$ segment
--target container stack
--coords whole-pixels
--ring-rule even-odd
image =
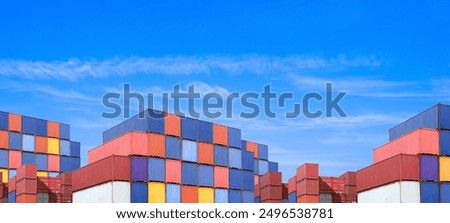
[[[16,203],[37,203],[37,170],[36,165],[27,164],[18,168],[17,171],[15,186],[16,188],[16,197],[15,199]]]
[[[297,168],[297,173],[296,178],[297,180],[296,185],[297,203],[319,203],[319,175],[318,164],[313,164],[307,163]]]
[[[0,173],[3,173],[2,182],[7,183],[9,179],[17,174],[17,168],[23,165],[30,164],[37,164],[37,175],[44,177],[54,177],[63,172],[71,171],[80,167],[80,143],[71,141],[70,138],[70,126],[65,124],[4,112],[0,112]]]
[[[319,203],[345,203],[344,186],[344,181],[342,178],[338,177],[321,177],[323,176],[319,177]]]
[[[350,171],[347,172],[340,176],[344,183],[344,187],[345,203],[356,203],[357,201],[357,187],[356,176],[356,172]]]
[[[283,196],[282,176],[281,172],[269,172],[262,176],[261,179],[260,183],[261,187],[261,203],[282,203]]]
[[[297,180],[296,176],[294,176],[288,180],[288,203],[297,203],[297,197],[296,186]]]

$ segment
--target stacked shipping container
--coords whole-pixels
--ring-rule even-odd
[[[260,192],[260,199],[262,203],[282,203],[283,195],[282,175],[281,172],[269,172],[262,176],[259,185],[261,185]]]

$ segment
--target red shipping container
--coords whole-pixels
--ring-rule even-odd
[[[318,179],[319,177],[319,168],[318,164],[314,164],[306,163],[299,167],[298,166],[296,173],[297,173],[296,178],[297,176],[297,181],[300,181],[304,179]]]
[[[67,195],[71,195],[73,193],[72,188],[72,186],[61,186],[61,193]]]
[[[213,124],[213,140],[214,144],[225,145],[223,146],[228,146],[228,127],[226,126],[215,124]]]
[[[262,188],[266,186],[272,185],[275,186],[281,186],[282,182],[282,176],[281,172],[269,172],[262,176],[261,175],[260,183]]]
[[[350,171],[347,172],[340,176],[344,181],[344,185],[349,185],[356,186],[356,172]]]
[[[333,194],[332,197],[332,203],[346,203],[346,198],[344,194]]]
[[[180,137],[181,135],[181,122],[180,117],[177,116],[173,114],[167,114],[165,117],[165,134],[168,135]]]
[[[259,177],[260,179],[259,175],[254,175],[254,183],[257,184],[259,183]]]
[[[254,197],[261,197],[261,189],[260,184],[255,184],[254,189]]]
[[[12,192],[16,190],[16,176],[13,177],[9,179],[8,189],[8,193]]]
[[[88,152],[88,163],[92,163],[110,156],[112,155],[125,156],[133,155],[137,155],[148,156],[148,137],[147,133],[134,132],[130,132],[100,146],[93,149]]]
[[[296,192],[296,185],[297,181],[296,176],[293,177],[288,180],[288,192],[289,194],[293,192]]]
[[[16,176],[17,182],[21,180],[22,179],[37,179],[37,166],[32,164],[21,165],[17,170],[17,174]]]
[[[16,169],[20,167],[21,166],[22,156],[22,152],[20,151],[9,150],[9,168]]]
[[[60,179],[61,186],[62,185],[72,185],[73,181],[73,179],[72,181],[73,176],[72,172],[66,172],[61,174],[56,178]]]
[[[174,183],[181,184],[181,161],[177,160],[173,160],[167,159],[166,162],[166,182],[169,183]]]
[[[255,160],[256,159],[258,159],[258,144],[253,142],[247,141],[246,146],[246,150],[252,152],[253,152]]]
[[[224,167],[214,166],[214,187],[217,188],[223,188],[228,189],[229,187],[229,172],[228,168]]]
[[[12,131],[17,132],[21,132],[22,130],[22,117],[19,115],[9,113],[9,130]]]
[[[130,165],[130,158],[122,156],[111,156],[106,158],[90,164],[86,166],[72,172],[72,180],[73,192],[77,191],[97,185],[107,182],[114,181],[130,181],[130,172],[131,174]]]
[[[57,172],[61,171],[60,170],[60,156],[58,155],[48,155],[48,171]]]
[[[61,180],[58,178],[43,177],[39,177],[37,181],[37,189],[38,193],[61,193]]]
[[[357,203],[357,195],[346,195],[345,198],[346,199],[345,202],[348,203]]]
[[[439,155],[440,151],[439,140],[439,130],[423,129],[419,129],[386,144],[378,148],[373,151],[374,156],[374,163],[387,159],[399,154],[411,154],[409,155],[426,154]]]
[[[278,199],[271,199],[267,200],[261,201],[261,203],[282,203],[282,200]]]
[[[37,203],[37,194],[22,194],[17,196],[16,197],[16,203]]]
[[[48,139],[46,137],[36,136],[35,139],[35,151],[38,153],[47,153],[48,149]]]
[[[319,190],[320,194],[325,194],[340,193],[344,193],[344,179],[336,177],[320,177],[319,180]]]
[[[27,194],[36,194],[37,192],[37,179],[21,179],[16,182],[16,195]]]
[[[55,138],[60,138],[60,134],[59,136],[60,131],[60,127],[59,123],[50,121],[48,121],[47,124],[48,128],[47,133],[48,137]]]
[[[198,203],[198,188],[193,186],[181,186],[181,202],[184,203]]]
[[[298,196],[297,199],[297,203],[319,203],[319,195],[301,195],[303,196]]]
[[[163,135],[151,133],[148,133],[148,155],[151,156],[165,158],[165,136]]]
[[[198,145],[198,163],[205,164],[214,165],[214,148],[212,144],[205,143],[199,142]]]
[[[288,184],[282,184],[282,199],[288,199]]]
[[[267,186],[261,188],[261,201],[270,200],[282,200],[282,186]]]
[[[0,131],[0,148],[3,149],[9,149],[9,133],[6,131]]]
[[[345,194],[348,195],[357,195],[357,193],[356,186],[345,186]]]
[[[398,181],[408,180],[415,181],[420,181],[419,166],[419,157],[414,155],[409,155],[401,154],[382,161],[372,165],[364,168],[356,172],[357,188],[356,188],[358,193],[367,190],[387,184]]]
[[[304,195],[319,195],[319,180],[317,179],[303,179],[305,180],[298,181],[296,190],[297,192],[297,196]]]

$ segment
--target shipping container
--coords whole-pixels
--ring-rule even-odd
[[[166,184],[166,203],[181,203],[181,186],[177,184]],[[167,124],[166,125],[167,127]]]
[[[17,195],[26,194],[36,194],[37,192],[37,179],[29,179],[23,178],[25,179],[21,179],[17,180],[16,185],[16,193]]]
[[[243,178],[242,171],[240,170],[233,169],[229,169],[229,188],[232,189],[242,189],[243,185]]]
[[[165,172],[166,174],[165,165],[165,160],[160,158],[156,158],[150,157],[148,160],[148,180],[151,181],[165,182],[167,180],[166,179]]]
[[[165,185],[164,183],[154,182],[149,182],[148,185],[148,202],[151,203],[165,203],[166,193],[165,195],[166,191]]]
[[[241,148],[243,151],[247,151],[247,141],[243,140],[241,140]]]
[[[267,200],[282,200],[282,187],[280,186],[264,186],[266,187],[261,187],[261,201],[263,202]]]
[[[199,120],[194,119],[190,118],[182,118],[181,121],[181,134],[182,138],[187,139],[194,140],[194,141],[198,139],[198,133],[199,123],[198,125]]]
[[[9,166],[9,160],[8,151],[6,150],[0,150],[0,168],[8,168]]]
[[[36,155],[36,160],[37,170],[46,171],[48,171],[48,156],[45,154],[36,154],[35,157]]]
[[[288,193],[290,194],[294,192],[296,192],[296,185],[297,181],[296,176],[293,177],[288,180]]]
[[[356,175],[357,185],[357,191],[360,192],[394,182],[399,181],[417,181],[420,179],[419,166],[419,157],[414,155],[407,155],[401,154],[388,159],[382,161],[357,171]]]
[[[72,165],[73,159],[70,157],[61,156],[60,159],[60,171],[63,172],[69,172],[73,171],[73,163]]]
[[[25,134],[34,135],[36,134],[36,119],[34,118],[29,117],[25,116],[22,116],[22,130],[21,132]]]
[[[198,185],[198,168],[196,164],[194,163],[182,162],[182,184],[187,185]]]
[[[340,176],[344,181],[344,185],[347,185],[356,186],[356,172],[350,171],[347,172]]]
[[[165,158],[166,153],[165,148],[165,136],[163,135],[153,133],[149,133],[148,136],[148,155],[151,156]]]
[[[17,195],[16,198],[16,203],[36,203],[37,201],[37,194],[23,194],[21,195]]]
[[[259,156],[258,151],[258,144],[253,142],[247,141],[247,143],[246,147],[247,151],[252,152],[253,152],[254,158],[257,159],[258,159]]]
[[[12,177],[9,179],[9,183],[4,181],[2,182],[4,183],[8,183],[8,193],[15,191],[16,191],[16,178],[18,177],[14,176],[16,177]],[[1,172],[1,168],[0,171],[1,175],[2,173],[2,177],[3,181],[5,179],[4,177],[6,176],[4,172]]]
[[[213,144],[213,125],[212,123],[199,120],[198,123],[198,134],[197,132],[198,137],[198,141],[209,143]]]
[[[166,182],[170,183],[174,183],[181,184],[181,161],[175,160],[166,160]]]
[[[213,124],[213,138],[214,144],[226,146],[228,146],[228,127],[226,126],[221,125],[217,124]]]
[[[254,188],[254,193],[255,197],[261,197],[261,185],[259,183],[255,183]]]
[[[214,147],[212,144],[204,143],[200,142],[199,144],[198,142],[198,159],[197,157],[198,163],[205,164],[214,165]]]
[[[47,121],[45,120],[40,119],[36,119],[36,135],[38,136],[42,136],[47,137],[48,128]]]
[[[242,189],[245,190],[249,190],[253,191],[254,189],[254,184],[255,184],[254,180],[254,176],[252,171],[244,171],[246,170],[242,171],[243,178],[243,182]]]
[[[38,171],[37,174],[38,179],[40,177],[48,177],[48,172],[44,171]]]
[[[213,188],[201,187],[199,188],[198,189],[198,202],[201,203],[214,203],[214,190]]]
[[[217,203],[228,203],[228,190],[226,189],[215,189],[214,198],[215,199],[214,202]]]
[[[33,153],[27,152],[23,152],[22,155],[22,162],[23,166],[25,164],[35,164],[36,162],[35,154]]]
[[[213,187],[214,185],[214,170],[213,166],[203,165],[199,165],[198,168],[198,185],[200,186]]]
[[[70,141],[66,140],[59,140],[60,146],[59,145],[60,151],[60,155],[69,156],[70,156]]]
[[[38,193],[37,196],[37,203],[49,203],[49,194],[47,193]]]
[[[197,162],[198,152],[198,146],[197,142],[188,140],[182,140],[182,160],[187,161],[193,162]]]
[[[344,183],[344,179],[336,177],[319,177],[319,193],[322,194],[323,194],[344,193],[345,187]]]
[[[261,203],[261,199],[258,197],[257,196],[254,200],[255,202],[253,203]]]
[[[440,199],[439,183],[435,182],[422,182],[420,185],[420,202],[423,203],[439,203]]]
[[[180,139],[175,137],[167,136],[166,139],[166,157],[172,159],[181,159],[181,141]]]
[[[439,180],[439,160],[437,156],[427,155],[421,155],[420,158],[420,176],[421,180],[426,181],[435,181]]]
[[[276,162],[269,162],[269,172],[278,172],[278,163]]]
[[[4,112],[1,112],[0,110],[0,130],[3,130],[8,131],[9,129],[9,124],[8,126],[9,122],[8,113]]]
[[[302,195],[297,197],[297,203],[319,203],[319,195]]]
[[[5,131],[0,131],[0,148],[3,149],[9,149],[9,132]]]
[[[253,153],[251,152],[246,151],[242,151],[242,169],[247,170],[255,171],[254,170],[254,160]]]
[[[269,172],[261,177],[260,181],[261,187],[270,186],[281,186],[282,184],[282,176],[281,172]]]
[[[95,186],[84,189],[73,193],[73,203],[131,203],[131,188],[129,182],[120,182],[116,181],[114,182],[110,182]]]
[[[22,130],[22,117],[19,115],[9,113],[8,120],[8,126],[10,131],[19,132],[23,131]]]
[[[59,175],[59,172],[49,172],[49,177],[55,178],[56,177]]]
[[[48,170],[50,171],[59,172],[60,170],[60,156],[56,155],[48,155]]]
[[[233,189],[229,190],[229,203],[242,203],[242,191],[238,190],[231,190]]]
[[[59,130],[60,130],[59,134],[59,138],[62,139],[70,140],[70,126],[68,124],[64,124],[60,123],[59,126]]]
[[[332,200],[332,195],[330,194],[320,194],[319,197],[319,203],[333,203]]]
[[[198,188],[194,186],[181,186],[181,202],[184,203],[198,203]]]
[[[59,123],[50,121],[48,121],[47,125],[48,129],[47,136],[53,138],[60,138],[59,135]]]
[[[143,182],[135,182],[131,183],[131,203],[148,203],[148,184]]]
[[[35,139],[35,152],[38,153],[48,153],[48,141],[46,137],[36,136]]]
[[[446,130],[442,130],[439,132],[440,142],[440,154],[443,155],[450,155],[450,131]]]
[[[180,117],[177,116],[173,114],[167,114],[165,118],[165,134],[168,135],[174,136],[181,137],[181,122]]]
[[[216,166],[214,166],[214,187],[217,188],[224,188],[228,189],[229,187],[229,172],[228,168]]]
[[[22,146],[22,135],[20,133],[10,132],[9,137],[9,146],[11,150],[21,150]]]
[[[228,127],[228,146],[235,148],[237,148],[241,149],[241,142],[242,144],[241,135],[241,130],[236,128]]]
[[[400,182],[396,182],[386,185],[378,187],[359,193],[358,194],[358,202],[361,203],[420,203],[420,183],[412,181],[402,181]]]
[[[258,159],[261,160],[266,160],[267,162],[268,158],[268,147],[267,145],[259,144],[258,145]]]
[[[242,191],[242,203],[254,203],[254,196],[253,191]]]
[[[9,180],[8,175],[9,177],[9,173],[8,169],[0,169],[0,173],[2,174],[2,182],[4,183],[8,183]]]
[[[80,155],[80,142],[75,142],[71,141],[70,144],[70,156],[75,157],[80,157],[81,153]]]
[[[304,179],[299,181],[298,180],[296,190],[297,196],[306,195],[319,195],[319,180],[317,179]]]
[[[53,154],[58,155],[60,154],[60,150],[59,145],[60,147],[59,139],[52,138],[48,138],[47,144],[48,146],[48,154]]]
[[[23,135],[22,136],[22,149],[23,151],[34,152],[35,150],[35,137],[31,135],[27,135],[25,134]]]
[[[268,161],[260,160],[258,160],[258,173],[259,175],[263,175],[267,173],[268,173]]]
[[[242,151],[239,149],[230,148],[228,151],[229,153],[229,167],[231,168],[242,169]]]
[[[450,203],[450,183],[441,183],[440,192],[440,203]]]
[[[293,193],[289,193],[288,196],[288,203],[297,203],[297,196],[296,192],[291,192]]]
[[[16,203],[16,193],[14,190],[12,193],[11,191],[8,195],[8,202],[11,203]]]
[[[218,166],[228,166],[228,148],[223,146],[219,146],[215,145],[214,148],[214,164]]]
[[[440,181],[445,182],[449,182],[450,180],[450,157],[445,157],[441,156],[440,158],[439,156],[439,177]]]
[[[112,155],[126,156],[133,155],[148,156],[148,134],[146,133],[130,132],[111,141],[107,143],[101,145],[93,149],[88,152],[88,163],[91,163]]]
[[[15,169],[9,169],[9,179],[11,179],[11,178],[16,176],[17,174],[17,170]],[[1,180],[1,176],[0,178]]]
[[[135,156],[131,157],[131,179],[132,181],[136,181],[147,182],[148,180],[148,160],[146,157],[142,157]],[[61,159],[63,158],[62,156]]]
[[[296,171],[297,175],[296,174],[297,181],[300,181],[304,179],[318,179],[319,177],[319,168],[318,164],[317,164],[306,163],[299,167],[298,167]]]

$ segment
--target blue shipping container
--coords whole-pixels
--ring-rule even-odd
[[[22,155],[22,165],[27,164],[35,164],[36,160],[35,159],[35,154],[33,153],[27,152],[23,152]]]
[[[10,132],[9,137],[9,143],[10,149],[17,150],[21,150],[22,140],[22,135],[19,133]]]
[[[166,203],[181,203],[181,189],[180,185],[176,184],[167,184],[166,187]]]
[[[226,189],[215,189],[215,195],[214,193],[215,203],[228,203],[228,190]]]
[[[22,150],[25,151],[34,152],[35,150],[35,137],[31,135],[27,135],[25,134],[23,135],[22,136]]]
[[[212,187],[214,186],[214,170],[212,166],[204,165],[199,165],[198,168],[198,182],[199,186],[203,186]]]
[[[229,151],[229,167],[232,168],[242,169],[242,151],[238,149],[230,148]]]
[[[278,163],[274,162],[269,162],[269,172],[278,172]]]
[[[192,163],[182,162],[182,183],[188,185],[192,185],[197,186],[198,184],[198,169],[196,164],[194,163]]]
[[[440,136],[440,154],[443,155],[450,155],[450,131],[444,130],[442,130],[439,132]]]
[[[297,203],[297,196],[296,192],[291,192],[293,193],[288,194],[288,203]]]
[[[70,126],[67,124],[60,123],[60,138],[63,139],[70,140]]]
[[[440,202],[443,203],[450,203],[450,183],[441,183],[440,198]]]
[[[69,157],[61,156],[60,159],[60,171],[63,172],[68,172],[72,171],[72,161],[71,157]]]
[[[131,159],[131,180],[134,181],[138,181],[147,182],[148,180],[148,158],[144,157],[133,156]]]
[[[198,154],[198,143],[194,141],[188,140],[182,140],[182,160],[194,162],[197,162]]]
[[[8,151],[6,150],[0,150],[0,168],[8,168],[9,166],[9,162]]]
[[[165,119],[164,121],[165,116],[164,112],[148,109],[146,119],[147,119],[148,131],[151,132],[160,134],[164,134],[165,132]]]
[[[245,190],[254,190],[254,175],[253,171],[242,171],[243,178],[243,182],[242,189]]]
[[[242,189],[243,185],[243,175],[241,170],[231,169],[229,169],[229,188],[234,189]]]
[[[243,140],[241,142],[241,149],[244,151],[248,150],[247,149],[247,141]]]
[[[233,128],[229,127],[228,130],[228,145],[231,147],[237,148],[241,149],[242,140],[241,139],[241,130],[236,128]]]
[[[261,203],[261,201],[260,197],[258,197],[254,199],[255,203]]]
[[[439,193],[440,195],[439,188],[439,184],[434,182],[423,182],[422,181],[420,191],[421,189],[421,203],[439,203],[440,198]]]
[[[147,183],[133,182],[131,185],[131,203],[148,203],[148,185]]]
[[[263,175],[267,173],[268,171],[268,161],[260,160],[258,160],[258,173],[259,175]]]
[[[254,159],[254,173],[258,174],[259,176],[259,168],[258,170],[259,165],[258,167],[259,164],[257,159]]]
[[[181,140],[178,138],[170,136],[167,136],[166,139],[166,157],[171,159],[175,159],[179,160],[181,157]]]
[[[57,177],[59,174],[59,172],[49,172],[49,177]]]
[[[209,143],[213,144],[213,124],[211,123],[199,120],[198,123],[198,141]]]
[[[66,140],[61,140],[59,141],[60,143],[60,154],[64,156],[70,156],[70,141]]]
[[[71,157],[72,161],[71,163],[72,165],[72,171],[79,169],[81,166],[81,161],[80,157]]]
[[[181,134],[182,138],[193,140],[195,140],[195,142],[198,138],[198,134],[197,136],[198,130],[198,120],[190,118],[182,118],[181,121]]]
[[[70,156],[75,157],[80,157],[80,142],[70,142]]]
[[[9,117],[8,113],[4,112],[1,112],[0,110],[0,130],[7,130],[5,131],[9,130]]]
[[[12,193],[11,191],[8,195],[8,203],[16,203],[16,193],[14,190]]]
[[[242,203],[254,203],[254,191],[242,191]]]
[[[36,133],[36,119],[34,118],[29,117],[25,116],[22,116],[22,133],[26,134],[35,135]]]
[[[242,151],[242,169],[246,170],[250,170],[253,171],[254,169],[254,156],[252,152],[244,151]]]
[[[45,154],[36,154],[36,160],[37,170],[46,171],[48,170],[48,156]]]
[[[41,136],[47,137],[48,128],[48,124],[46,123],[49,123],[45,120],[40,119],[36,119],[36,135]]]
[[[148,161],[148,177],[149,181],[153,181],[164,182],[165,180],[165,160],[160,158],[149,158]]]
[[[268,146],[266,145],[258,144],[258,159],[263,160],[268,160]]]
[[[9,172],[9,179],[17,175],[17,170],[13,169],[10,169]]]
[[[239,190],[229,190],[229,203],[242,203],[242,192]]]
[[[214,148],[214,164],[218,166],[225,166],[225,168],[228,164],[228,149],[227,147],[215,145]]]

